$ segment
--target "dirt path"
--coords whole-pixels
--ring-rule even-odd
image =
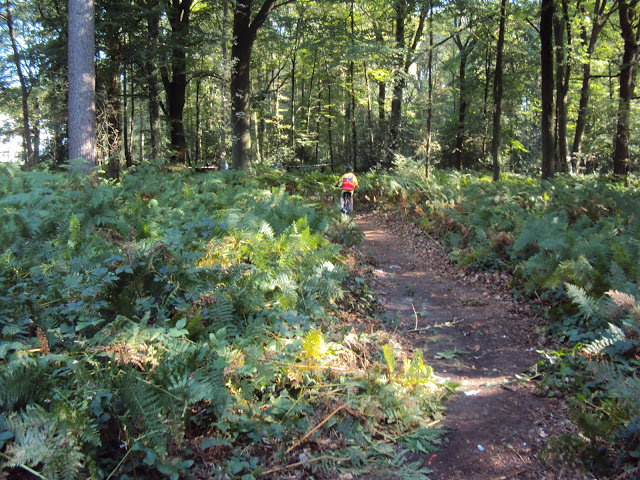
[[[502,281],[499,276],[463,278],[449,264],[447,256],[436,242],[427,240],[419,231],[392,219],[368,214],[357,217],[356,222],[365,234],[363,248],[375,264],[373,287],[383,303],[387,315],[398,318],[400,332],[418,328],[419,332],[404,334],[409,346],[423,351],[425,362],[431,364],[438,375],[447,377],[459,383],[458,395],[447,405],[446,417],[441,426],[448,430],[448,442],[437,455],[429,458],[432,480],[553,479],[578,477],[556,476],[551,468],[536,459],[537,453],[558,421],[558,404],[553,400],[535,395],[533,386],[519,381],[515,376],[528,370],[538,359],[536,351],[538,337],[533,316],[527,309],[514,303],[507,291],[488,284]]]

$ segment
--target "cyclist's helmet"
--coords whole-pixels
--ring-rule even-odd
[[[351,166],[347,166],[345,169],[345,173],[346,172],[348,173],[353,172],[353,168]]]

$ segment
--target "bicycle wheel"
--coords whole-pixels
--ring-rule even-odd
[[[351,203],[351,192],[344,192],[343,195],[343,213],[347,215],[347,216],[351,216],[352,212]]]

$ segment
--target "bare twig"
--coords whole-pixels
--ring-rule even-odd
[[[288,469],[293,468],[314,462],[325,460],[332,460],[337,462],[341,462],[350,460],[350,457],[338,457],[328,455],[324,456],[311,458],[307,460],[294,463],[286,466],[273,469],[262,472],[261,475],[266,475],[274,473]]]
[[[530,470],[531,470],[531,466],[526,468],[522,469],[511,474],[495,478],[494,480],[507,480],[511,478],[515,477]]]
[[[311,435],[316,431],[336,414],[340,411],[346,408],[346,405],[342,405],[336,409],[327,417],[315,427],[308,432],[300,439],[289,448],[285,453],[286,455],[296,448],[302,443]]]

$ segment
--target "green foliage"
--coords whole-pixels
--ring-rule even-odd
[[[293,444],[328,414],[329,398],[346,407],[318,432],[326,437],[343,439],[326,449],[336,458],[346,455],[351,461],[345,466],[372,471],[399,456],[379,441],[421,430],[420,437],[408,436],[407,448],[432,448],[438,435],[426,428],[439,411],[448,388],[417,355],[392,379],[370,358],[384,342],[375,336],[364,338],[332,326],[330,310],[343,295],[344,272],[338,246],[327,241],[330,221],[321,209],[275,185],[265,189],[263,179],[232,172],[198,175],[186,171],[167,174],[148,164],[126,175],[119,184],[69,173],[23,172],[16,169],[0,179],[0,210],[5,226],[0,234],[0,442],[9,466],[19,467],[52,480],[76,478],[178,478],[197,469],[215,477],[257,476],[270,462],[289,462],[282,452],[274,457],[264,446]],[[202,436],[202,449],[216,461],[205,464],[192,446]],[[335,471],[337,462],[323,459],[313,466],[320,471]],[[423,471],[415,465],[402,467],[408,478]],[[368,412],[363,420],[348,412]],[[405,356],[394,344],[399,359]]]

